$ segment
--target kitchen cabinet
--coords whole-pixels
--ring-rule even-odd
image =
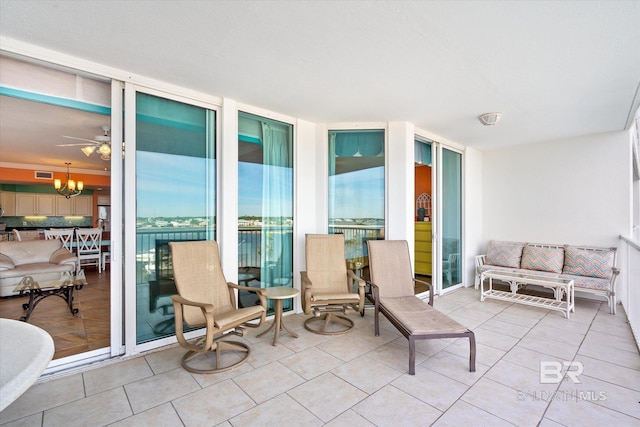
[[[92,196],[76,196],[68,199],[60,196],[56,198],[56,215],[61,216],[92,216]]]
[[[48,216],[55,215],[55,210],[56,206],[55,199],[56,195],[29,193],[15,193],[16,216]]]
[[[73,199],[74,215],[79,216],[92,216],[93,212],[92,206],[93,198],[92,196],[78,196]]]
[[[97,205],[102,206],[110,206],[110,196],[98,196],[97,199]]]
[[[1,214],[5,216],[16,216],[16,200],[15,193],[13,192],[2,191],[0,194],[0,208],[2,208]]]

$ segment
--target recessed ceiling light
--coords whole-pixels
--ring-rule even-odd
[[[500,121],[502,114],[503,113],[497,112],[493,112],[489,113],[486,113],[479,116],[478,118],[481,123],[486,126],[491,126],[496,124]]]

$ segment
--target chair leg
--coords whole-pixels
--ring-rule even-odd
[[[476,348],[475,335],[474,333],[470,331],[469,335],[470,351],[469,368],[470,372],[475,372],[476,370],[475,362],[476,356]]]
[[[204,350],[204,349],[196,351],[192,350],[188,351],[182,358],[182,365],[185,370],[195,373],[214,373],[227,371],[240,365],[246,361],[250,353],[250,348],[245,344],[241,342],[220,340],[215,342],[211,350]],[[215,353],[215,367],[208,369],[195,367],[188,364],[189,361],[212,352]],[[244,353],[241,359],[228,366],[221,366],[222,362],[222,356],[225,351],[230,351]]]
[[[409,336],[408,341],[409,339],[409,374],[411,375],[415,375],[415,341],[413,336]]]
[[[306,320],[304,324],[305,328],[311,332],[326,335],[337,335],[345,333],[353,329],[354,323],[351,319],[331,313],[326,313],[320,317],[312,317]],[[329,331],[328,326],[332,323],[336,323],[346,327],[337,331]],[[322,323],[322,328],[312,328],[311,325],[316,323]]]

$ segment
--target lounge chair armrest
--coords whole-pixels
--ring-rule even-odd
[[[202,309],[206,313],[212,313],[214,308],[212,304],[206,303],[202,303],[188,300],[178,295],[170,295],[173,302],[183,305],[198,307]]]
[[[238,285],[232,282],[227,282],[227,285],[232,288],[242,291],[245,291],[257,293],[263,295],[265,294],[266,290],[265,288],[259,288],[244,286]]]
[[[415,278],[413,279],[415,283],[419,283],[425,285],[426,285],[429,290],[429,305],[433,306],[434,300],[434,288],[432,284],[428,282],[426,282]]]
[[[355,275],[354,271],[350,270],[347,270],[347,274],[349,278],[358,283],[358,287],[360,288],[364,288],[366,284],[365,280]]]
[[[301,276],[301,279],[302,287],[307,289],[312,287],[312,283],[308,276],[306,271],[302,271],[300,272]]]
[[[302,290],[301,300],[303,311],[306,315],[310,314],[312,305],[311,302],[311,294],[312,283],[308,276],[306,271],[301,271],[301,292]]]
[[[241,286],[231,282],[227,282],[227,285],[231,288],[236,289],[239,291],[243,291],[252,292],[258,294],[258,296],[260,301],[260,305],[267,309],[266,300],[266,288],[257,288],[245,286]],[[232,297],[232,305],[235,305],[235,294]]]
[[[486,260],[486,256],[485,254],[481,254],[474,257],[475,261],[476,272],[478,273],[481,267],[485,264]]]

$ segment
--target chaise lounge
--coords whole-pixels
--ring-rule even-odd
[[[424,282],[419,282],[429,287],[429,304],[415,296],[414,283],[418,281],[413,277],[407,241],[381,240],[377,241],[367,240],[369,259],[370,276],[375,310],[375,335],[379,337],[379,315],[380,311],[409,341],[409,375],[415,375],[415,341],[422,339],[457,338],[462,337],[469,339],[470,347],[469,368],[470,372],[475,372],[475,365],[476,349],[474,332],[459,323],[433,307],[434,293],[431,284]]]

